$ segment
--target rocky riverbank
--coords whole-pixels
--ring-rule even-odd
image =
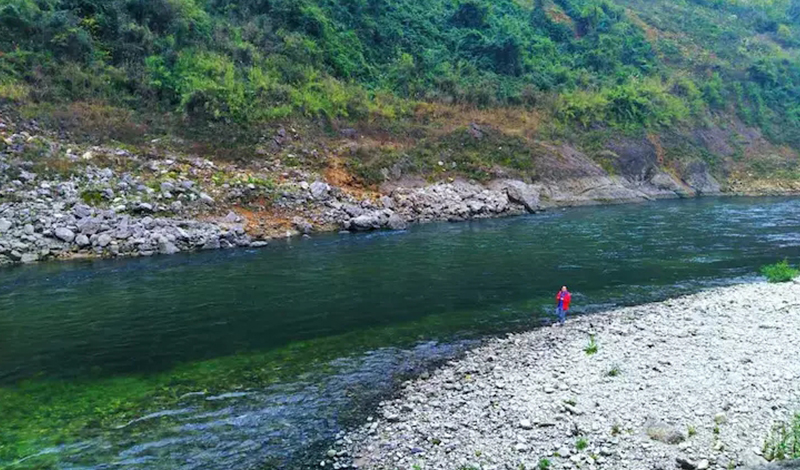
[[[800,284],[771,285],[758,283],[710,290],[682,298],[572,319],[563,327],[545,328],[495,339],[433,373],[405,383],[396,399],[381,403],[374,418],[341,439],[320,464],[327,468],[395,469],[400,468],[439,469],[662,469],[755,468],[765,464],[762,446],[776,422],[787,420],[800,406]]]
[[[702,163],[685,166],[682,178],[659,167],[656,158],[638,146],[618,148],[621,166],[613,176],[586,155],[567,146],[546,148],[548,153],[536,161],[536,181],[498,170],[495,179],[481,182],[445,177],[437,182],[406,173],[402,166],[385,169],[386,182],[375,188],[361,188],[336,164],[322,170],[310,170],[298,165],[293,150],[313,155],[315,151],[291,143],[301,141],[295,130],[278,129],[271,143],[272,151],[283,158],[252,158],[247,164],[215,161],[164,149],[161,139],[153,139],[150,149],[79,145],[42,129],[33,121],[12,122],[0,109],[0,265],[89,256],[99,257],[146,256],[209,249],[262,246],[273,238],[334,231],[402,230],[410,223],[469,220],[538,212],[552,207],[648,201],[658,199],[747,192],[747,184],[723,187]],[[339,149],[329,149],[332,163],[358,145],[347,139]],[[794,193],[800,187],[789,186],[759,186],[761,192]],[[167,148],[180,148],[183,143],[174,141]]]

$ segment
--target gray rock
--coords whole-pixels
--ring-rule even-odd
[[[528,430],[533,429],[533,425],[530,420],[526,419],[522,419],[519,423],[519,427],[523,429]]]
[[[0,233],[7,232],[13,226],[12,222],[11,222],[6,219],[0,219]]]
[[[171,192],[175,190],[175,186],[173,183],[165,181],[160,184],[160,189],[162,193],[166,193]]]
[[[407,223],[403,217],[395,213],[393,213],[389,218],[386,225],[388,229],[393,230],[405,230],[407,227]]]
[[[75,238],[75,233],[71,230],[64,227],[59,227],[55,229],[55,237],[67,243],[71,243]]]
[[[202,245],[202,249],[205,250],[220,249],[220,241],[218,237],[214,236],[210,238]]]
[[[38,261],[39,257],[40,256],[36,253],[25,253],[21,255],[20,260],[22,263],[27,264],[32,263]]]
[[[313,199],[321,201],[329,198],[330,186],[326,183],[320,181],[316,181],[310,185],[309,190],[311,195]]]
[[[540,210],[539,192],[535,187],[519,181],[506,181],[505,184],[506,193],[509,200],[517,203],[523,205],[528,212],[533,213]]]
[[[33,235],[35,232],[34,226],[31,224],[26,224],[23,228],[23,232],[27,235]]]
[[[171,242],[167,240],[159,240],[158,250],[160,254],[171,255],[180,252],[180,249]]]
[[[231,211],[230,210],[223,220],[223,222],[228,223],[237,223],[241,221],[241,218]]]
[[[645,425],[645,432],[651,439],[669,444],[677,444],[684,441],[686,439],[686,435],[680,430],[663,422],[651,418]]]
[[[148,213],[152,213],[154,209],[153,205],[149,203],[144,202],[140,203],[139,203],[136,209],[139,212]]]
[[[310,234],[313,230],[313,225],[306,220],[300,217],[295,217],[292,219],[292,223],[295,229],[299,232],[303,234]]]
[[[721,190],[721,186],[709,172],[707,164],[701,161],[696,161],[689,164],[686,168],[685,172],[686,174],[685,179],[687,184],[701,194],[710,195],[720,194]]]
[[[73,207],[72,212],[74,216],[80,219],[90,217],[92,214],[92,208],[87,205],[83,204],[78,204]]]
[[[78,234],[75,239],[75,242],[78,246],[82,248],[87,246],[91,244],[90,243],[89,239],[86,235],[82,234]]]
[[[215,200],[205,192],[199,194],[200,201],[208,205],[213,205],[215,202]]]
[[[101,234],[97,237],[95,245],[100,247],[103,248],[109,245],[112,241],[112,237],[106,233],[102,233],[104,234]]]
[[[390,209],[394,209],[395,207],[394,200],[391,198],[387,196],[383,196],[380,198],[381,204],[382,204],[384,208]]]

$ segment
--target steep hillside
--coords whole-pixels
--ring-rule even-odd
[[[257,174],[267,197],[233,201],[229,205],[274,218],[282,183],[321,178],[358,199],[376,200],[395,189],[463,179],[493,187],[496,180],[518,180],[529,184],[546,203],[563,204],[726,192],[763,193],[795,191],[800,179],[800,1],[794,0],[273,0],[0,0],[0,91],[8,148],[12,122],[41,130],[52,141],[39,165],[64,161],[70,147],[116,146],[142,159],[199,156],[234,164],[238,173]],[[105,163],[123,172],[128,165],[123,157]],[[13,160],[26,165],[18,147]]]

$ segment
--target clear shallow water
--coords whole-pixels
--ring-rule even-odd
[[[582,208],[508,219],[420,226],[404,232],[328,236],[274,243],[266,249],[219,252],[135,260],[59,263],[0,271],[0,416],[13,416],[0,425],[0,466],[67,468],[300,468],[314,458],[343,426],[356,421],[400,379],[436,361],[451,358],[470,345],[467,339],[531,327],[551,320],[552,296],[563,283],[573,291],[575,311],[584,313],[617,305],[652,301],[710,286],[742,281],[756,275],[759,266],[785,258],[800,259],[800,199],[703,199],[635,205]]]

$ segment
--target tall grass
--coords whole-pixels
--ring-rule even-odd
[[[763,448],[763,454],[766,459],[771,461],[776,460],[795,459],[800,458],[800,413],[796,413],[789,423],[779,423],[773,427],[772,431],[765,442]]]

